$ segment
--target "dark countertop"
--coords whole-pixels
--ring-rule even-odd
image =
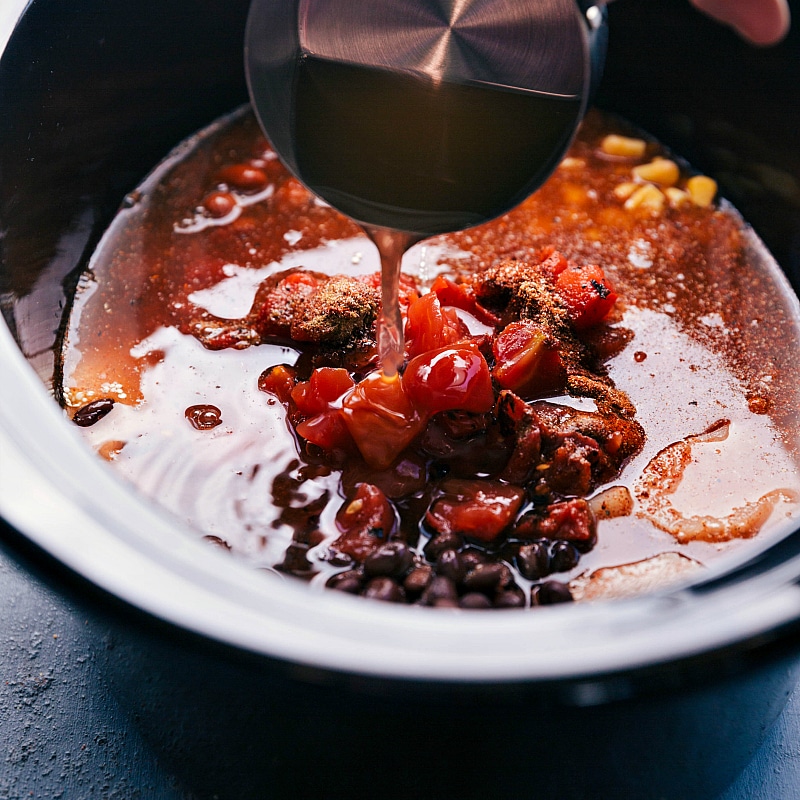
[[[193,800],[194,796],[165,769],[110,693],[97,657],[98,650],[113,646],[113,638],[104,635],[103,624],[88,618],[86,612],[25,570],[0,541],[0,757],[0,800],[108,798],[118,800]],[[797,690],[756,756],[732,787],[717,800],[772,800],[795,797],[800,794],[800,694]]]
[[[34,797],[38,800],[98,798],[121,800],[190,800],[191,795],[183,791],[163,769],[108,692],[108,687],[94,657],[98,647],[105,646],[96,625],[90,626],[82,611],[26,572],[0,545],[0,734],[0,800]]]

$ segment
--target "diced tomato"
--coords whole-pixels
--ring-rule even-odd
[[[540,262],[538,267],[555,279],[568,267],[569,263],[564,255],[551,245],[544,248],[537,254]]]
[[[353,450],[353,440],[346,426],[340,409],[331,409],[314,415],[296,425],[296,433],[307,441],[312,443],[327,451],[340,450]]]
[[[442,305],[455,307],[468,312],[485,325],[496,328],[500,323],[500,319],[481,305],[476,299],[470,284],[458,283],[440,274],[435,280],[430,291],[437,296]]]
[[[494,541],[512,522],[523,501],[524,491],[519,487],[488,480],[465,480],[449,479],[440,484],[443,494],[433,502],[426,515],[426,524],[438,533],[460,533],[468,537],[486,542]]]
[[[277,365],[266,370],[259,376],[258,383],[259,390],[275,397],[285,406],[289,401],[292,391],[297,383],[294,369],[285,365]]]
[[[429,292],[410,304],[408,309],[405,328],[406,352],[410,358],[435,349],[463,340],[469,336],[469,331],[453,309],[443,309],[436,294]]]
[[[290,393],[300,415],[308,416],[325,412],[346,393],[354,387],[355,383],[346,369],[341,368],[321,367],[312,372],[309,381],[298,383]]]
[[[343,504],[336,516],[336,525],[342,535],[331,545],[333,549],[345,554],[362,563],[368,554],[389,538],[396,524],[396,519],[392,506],[382,491],[372,484],[362,483],[356,487],[355,494]]]
[[[406,393],[400,377],[387,378],[380,372],[374,372],[357,384],[352,392],[344,398],[342,412],[348,429],[364,459],[370,466],[380,469],[387,468],[424,428],[428,417],[422,417]]]
[[[514,529],[514,535],[520,538],[533,539],[558,539],[570,541],[580,549],[591,549],[596,539],[596,522],[587,502],[581,498],[574,498],[569,500],[549,505],[544,510],[544,515],[534,514],[524,515]]]
[[[509,324],[496,338],[493,345],[495,364],[492,374],[499,385],[525,398],[540,397],[564,387],[565,374],[558,348],[549,343],[547,334],[533,320],[521,320]]]
[[[494,405],[494,395],[490,372],[485,359],[477,347],[468,342],[457,345],[439,348],[416,357],[409,362],[403,375],[403,383],[409,397],[415,406],[432,414],[442,411],[455,410],[482,413],[489,411]]]
[[[602,269],[596,265],[578,266],[571,264],[556,277],[556,290],[566,307],[571,322],[577,330],[583,330],[599,323],[607,316],[617,299],[617,295],[608,283]]]
[[[343,418],[339,405],[343,395],[352,390],[355,384],[347,370],[340,368],[321,367],[313,371],[308,381],[297,383],[289,394],[294,407],[289,416],[295,424],[295,430],[303,439],[328,451],[354,449],[354,444]]]

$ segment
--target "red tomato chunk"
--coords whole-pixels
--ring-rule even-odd
[[[343,504],[336,516],[336,526],[342,532],[332,545],[333,549],[350,557],[361,563],[379,545],[388,540],[396,525],[396,520],[393,508],[383,492],[376,486],[366,483],[357,485],[354,496]]]
[[[521,320],[509,324],[496,338],[493,345],[495,360],[495,366],[492,374],[500,386],[513,391],[524,398],[544,396],[564,386],[565,374],[558,347],[551,342],[546,332],[532,320]]]
[[[380,469],[387,468],[424,428],[428,418],[421,417],[404,390],[403,384],[399,377],[388,379],[380,372],[374,372],[361,381],[343,401],[342,411],[346,425],[364,459],[370,466]]]
[[[304,439],[328,451],[352,449],[353,441],[346,426],[339,407],[342,396],[354,387],[354,381],[345,369],[324,367],[315,370],[311,375],[309,381],[299,383],[291,390],[291,399],[294,403],[299,415],[305,418],[296,425],[296,432]]]
[[[476,346],[469,342],[456,346],[443,347],[413,358],[408,364],[403,376],[403,383],[409,397],[416,407],[432,414],[442,411],[457,410],[478,413],[488,412],[494,406],[494,393],[488,364]]]
[[[443,494],[433,502],[425,517],[426,525],[437,533],[456,533],[485,542],[492,542],[512,523],[523,501],[524,491],[518,487],[489,480],[465,480],[452,479],[443,481],[440,488]]]
[[[603,270],[597,265],[578,266],[571,264],[559,273],[555,283],[556,290],[567,308],[570,321],[577,330],[583,330],[599,323],[605,318],[617,300],[617,296],[606,280]]]
[[[421,354],[465,339],[470,334],[453,309],[443,309],[435,293],[430,292],[409,305],[405,327],[406,353],[412,358]]]
[[[298,383],[292,391],[291,396],[301,414],[308,415],[322,412],[327,410],[355,385],[353,380],[347,370],[340,368],[321,367],[315,370],[311,375],[309,381]]]
[[[552,504],[545,508],[543,517],[527,514],[521,518],[514,531],[514,535],[520,538],[560,540],[570,541],[580,548],[592,547],[596,537],[596,522],[587,502],[581,498],[574,498],[565,501]]]

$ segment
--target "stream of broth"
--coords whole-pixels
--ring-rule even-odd
[[[458,84],[427,77],[372,68],[306,55],[299,62],[293,99],[294,147],[298,175],[305,185],[343,213],[364,224],[365,231],[379,249],[382,273],[383,309],[378,332],[378,344],[385,375],[392,377],[402,363],[403,333],[397,296],[402,255],[410,246],[426,236],[463,229],[491,219],[517,204],[542,182],[571,138],[581,109],[580,99],[478,84]]]

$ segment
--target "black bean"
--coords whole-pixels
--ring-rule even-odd
[[[410,569],[413,563],[413,555],[410,549],[404,542],[392,541],[381,545],[368,555],[364,561],[364,570],[366,575],[370,577],[380,576],[401,577]]]
[[[337,550],[332,549],[328,551],[326,558],[327,562],[333,566],[340,567],[349,566],[353,564],[353,558],[350,556]]]
[[[475,591],[487,593],[492,592],[508,584],[511,580],[511,575],[510,571],[506,565],[498,563],[490,563],[479,565],[466,575],[463,581],[464,588],[469,591]]]
[[[482,609],[491,608],[492,604],[488,597],[484,594],[479,592],[471,592],[462,596],[459,602],[459,606],[462,608],[475,609]]]
[[[494,604],[496,608],[520,608],[525,607],[526,603],[525,594],[521,588],[514,586],[497,594]]]
[[[423,552],[426,558],[431,562],[435,562],[441,553],[448,549],[458,550],[463,547],[463,539],[459,534],[450,532],[448,533],[442,533],[430,539],[423,548]]]
[[[449,549],[442,552],[437,559],[435,569],[438,574],[449,578],[457,584],[461,582],[466,574],[466,570],[457,551],[452,549]]]
[[[489,557],[484,553],[478,550],[472,549],[463,550],[459,555],[462,563],[466,570],[472,570],[480,564],[484,564],[489,562]]]
[[[358,594],[362,588],[363,582],[363,574],[354,570],[348,570],[348,571],[336,574],[329,579],[326,584],[327,587],[339,590],[347,593]]]
[[[443,576],[434,576],[422,595],[421,602],[427,605],[438,605],[440,601],[445,601],[453,603],[457,603],[458,597],[455,585],[451,579]]]
[[[114,405],[115,401],[109,398],[104,398],[93,401],[77,410],[72,419],[75,424],[81,427],[88,427],[94,425],[111,411]]]
[[[284,559],[282,563],[274,565],[277,570],[301,577],[309,577],[314,574],[314,568],[307,558],[308,546],[302,543],[291,543],[284,552]]]
[[[562,540],[557,540],[551,545],[550,552],[550,561],[551,571],[555,573],[569,571],[579,564],[580,554],[576,547],[569,542]]]
[[[521,575],[528,580],[537,580],[547,576],[551,573],[550,556],[548,551],[547,542],[540,541],[521,546],[515,558],[515,563]]]
[[[568,585],[557,581],[547,581],[543,583],[533,586],[531,590],[531,599],[532,605],[549,605],[568,602],[572,602],[573,598]]]
[[[403,585],[407,592],[411,594],[419,594],[426,588],[433,578],[433,569],[427,565],[422,565],[413,569],[406,577]]]
[[[363,592],[364,596],[368,598],[390,602],[405,602],[405,593],[402,587],[389,577],[381,576],[374,578],[368,583]]]

